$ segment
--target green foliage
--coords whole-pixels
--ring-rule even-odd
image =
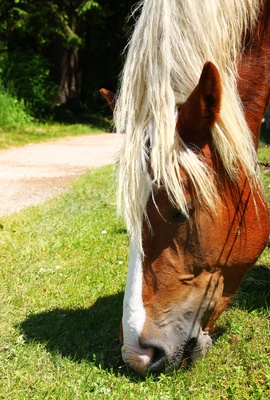
[[[52,81],[50,77],[50,71],[51,67],[47,59],[41,55],[28,50],[27,52],[17,52],[7,53],[2,65],[2,81],[4,86],[19,99],[23,99],[27,107],[32,115],[37,118],[42,118],[52,109],[53,105],[57,98],[57,86]]]
[[[0,86],[0,129],[20,128],[27,125],[31,124],[33,122],[32,118],[26,110],[23,100],[19,100],[15,97],[10,94],[7,90]]]
[[[61,115],[67,116],[70,111],[76,113],[87,110],[87,114],[100,112],[104,109],[104,104],[98,90],[105,86],[112,90],[116,90],[121,64],[120,54],[126,43],[127,39],[124,27],[126,17],[134,1],[129,0],[113,2],[109,0],[77,0],[71,1],[51,0],[38,1],[34,0],[6,0],[0,2],[0,50],[4,49],[8,54],[8,60],[18,57],[15,53],[22,53],[29,62],[34,73],[31,78],[31,83],[27,82],[23,85],[19,78],[25,77],[25,81],[29,80],[29,75],[24,75],[28,68],[25,64],[15,62],[7,77],[2,74],[2,78],[5,82],[10,81],[9,85],[20,91],[17,95],[23,98],[33,114],[39,117],[54,111],[58,114],[59,108],[54,109],[56,99],[52,82],[57,86],[60,94],[58,98],[64,110],[69,110],[66,114],[61,111]]]
[[[261,179],[268,204],[270,210],[270,170],[269,166],[262,166],[264,165],[260,166],[261,175]],[[260,162],[265,163],[269,163],[270,157],[270,147],[262,143],[258,151],[258,157]]]
[[[270,130],[268,129],[267,129],[265,121],[264,121],[261,126],[260,139],[261,142],[269,145],[270,143]]]
[[[100,8],[100,3],[93,0],[86,0],[82,2],[76,10],[77,14],[80,16],[84,14],[94,8]]]
[[[91,171],[87,176],[76,181],[70,191],[39,207],[32,207],[22,212],[1,219],[0,299],[1,313],[0,336],[0,397],[7,400],[71,399],[76,400],[93,399],[98,400],[111,399],[184,400],[243,399],[268,400],[270,387],[270,334],[269,317],[270,249],[265,251],[254,271],[250,273],[237,295],[233,304],[219,319],[214,345],[208,355],[189,369],[181,369],[169,375],[139,377],[127,370],[121,363],[118,336],[128,259],[128,240],[123,221],[115,215],[115,178],[111,167]]]

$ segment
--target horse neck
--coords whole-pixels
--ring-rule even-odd
[[[254,136],[254,141],[257,148],[260,133],[261,121],[270,99],[270,2],[265,0],[263,11],[253,32],[252,37],[247,37],[245,49],[244,53],[238,65],[238,70],[239,74],[238,85],[239,94],[243,104],[245,116],[248,124]]]

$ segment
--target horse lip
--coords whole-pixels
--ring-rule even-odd
[[[151,362],[147,368],[147,369],[150,373],[157,374],[163,372],[165,369],[167,358],[165,351],[165,350],[154,347],[154,356]]]
[[[200,335],[188,338],[182,341],[182,344],[178,344],[173,351],[170,345],[162,342],[149,340],[139,343],[142,348],[153,348],[153,356],[147,367],[147,372],[155,374],[159,374],[163,372],[169,372],[178,369],[181,365],[187,367],[191,365],[195,361],[203,357],[207,352],[211,346],[212,341],[209,333],[201,330]]]
[[[157,342],[158,341],[155,341],[147,340],[142,343],[139,345],[143,348],[152,348],[153,350],[153,355],[152,359],[147,367],[147,371],[151,373],[156,374],[163,372],[165,368],[168,358],[169,351],[166,348],[166,344]]]
[[[203,357],[211,346],[212,339],[207,332],[202,332],[202,337],[193,337],[183,343],[182,346],[177,346],[173,354],[170,355],[169,351],[166,351],[166,346],[155,343],[155,345],[151,344],[150,345],[150,341],[145,342],[144,346],[150,346],[154,349],[153,357],[150,363],[147,367],[147,371],[154,374],[159,374],[163,372],[170,372],[177,369],[182,365],[184,367],[189,367],[195,361]]]

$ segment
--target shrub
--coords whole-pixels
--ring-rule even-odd
[[[7,90],[0,86],[0,127],[5,128],[12,128],[25,125],[31,123],[33,119],[27,112],[23,100],[19,100],[11,95]]]
[[[44,118],[49,111],[50,113],[55,104],[57,97],[57,85],[52,80],[50,76],[51,70],[50,64],[46,58],[40,54],[34,53],[31,51],[22,52],[16,51],[11,53],[7,53],[3,60],[2,73],[2,81],[4,86],[8,89],[10,93],[14,95],[19,99],[23,99],[26,106],[29,110],[32,116],[39,118]]]

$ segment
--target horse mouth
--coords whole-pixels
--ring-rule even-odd
[[[156,347],[155,346],[152,360],[149,366],[148,365],[148,370],[149,372],[154,374],[158,374],[164,371],[165,371],[166,367],[167,358],[165,350]]]
[[[192,338],[188,340],[184,347],[178,348],[174,353],[172,357],[167,357],[165,350],[157,347],[154,348],[153,357],[150,364],[147,369],[150,373],[156,374],[171,372],[180,368],[181,367],[187,368],[191,366],[194,362],[204,357],[211,347],[212,341],[208,334],[204,333],[200,338]]]
[[[181,361],[181,365],[185,366],[183,367],[188,367],[197,359],[202,358],[204,354],[201,354],[202,352],[200,348],[199,349],[197,348],[201,346],[198,345],[198,339],[194,338],[191,338],[187,343],[184,349],[183,356]]]

